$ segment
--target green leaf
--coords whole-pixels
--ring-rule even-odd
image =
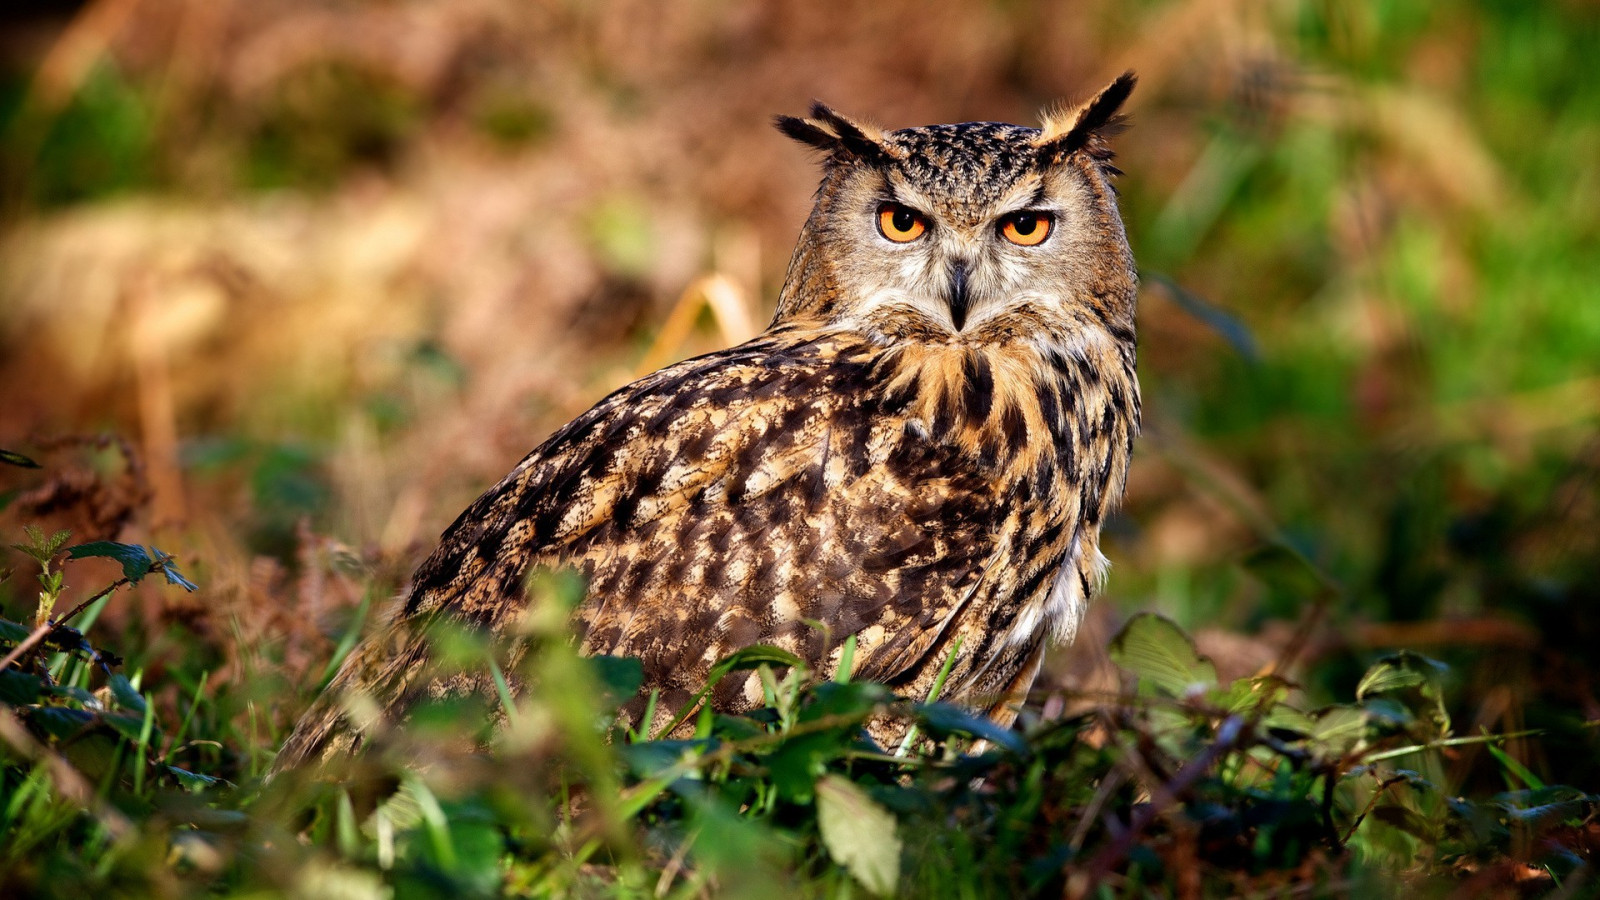
[[[1529,788],[1536,789],[1546,787],[1545,783],[1525,766],[1498,747],[1491,743],[1483,746],[1501,766],[1515,776],[1525,785]]]
[[[25,639],[31,633],[31,629],[19,623],[6,619],[0,618],[0,642],[7,643],[15,645]]]
[[[844,867],[865,887],[874,894],[886,896],[894,893],[898,882],[902,844],[896,832],[897,823],[893,814],[873,800],[860,786],[840,776],[829,774],[818,779],[815,787],[817,800],[817,818],[822,840],[831,858]]]
[[[47,537],[39,527],[27,524],[23,529],[29,540],[27,544],[13,544],[12,547],[29,555],[42,564],[47,564],[71,535],[70,530],[60,530]]]
[[[1265,675],[1240,678],[1210,693],[1214,703],[1230,714],[1241,714],[1278,707],[1289,692],[1289,684],[1278,675]]]
[[[99,557],[115,559],[121,564],[125,576],[133,583],[137,583],[150,572],[156,561],[146,548],[138,545],[109,541],[98,541],[77,545],[68,549],[69,558],[76,559]]]
[[[611,696],[619,703],[628,700],[637,694],[643,682],[643,670],[642,661],[636,658],[605,655],[586,657],[586,664],[590,666],[596,679]]]
[[[194,772],[177,767],[168,765],[164,769],[178,781],[181,786],[193,793],[199,793],[208,788],[227,783],[222,779],[217,777]]]
[[[40,464],[25,455],[10,450],[0,449],[0,463],[3,463],[23,468],[29,468],[36,469],[41,468]]]
[[[1014,754],[1023,755],[1027,750],[1026,744],[1018,734],[1008,728],[1004,728],[988,718],[948,704],[935,703],[918,705],[914,710],[922,727],[935,739],[944,739],[953,734],[963,734],[985,740]]]
[[[1367,734],[1368,716],[1365,710],[1351,706],[1335,706],[1314,715],[1314,723],[1309,735],[1311,748],[1315,753],[1330,758],[1342,757],[1361,746]]]
[[[1141,690],[1151,689],[1178,698],[1186,697],[1196,689],[1216,686],[1217,676],[1213,663],[1199,655],[1193,642],[1176,624],[1156,614],[1142,613],[1133,617],[1113,639],[1110,646],[1110,656],[1116,664],[1138,676]]]
[[[15,707],[36,703],[41,693],[41,682],[37,676],[19,671],[8,670],[0,672],[0,702]]]
[[[1509,830],[1499,819],[1498,808],[1462,798],[1445,797],[1445,802],[1453,817],[1454,830],[1466,843],[1467,849],[1472,850],[1497,844],[1509,839]]]
[[[847,734],[840,729],[807,734],[786,739],[765,760],[771,782],[781,798],[798,806],[812,803],[815,795],[816,779],[824,773],[828,761],[841,753],[853,733]]]
[[[123,737],[136,744],[140,742],[143,732],[145,718],[142,714],[138,715],[121,712],[111,712],[100,715],[100,719],[116,731]],[[153,732],[151,736],[152,741],[157,738]]]
[[[754,645],[740,649],[724,658],[715,665],[714,670],[724,673],[735,671],[757,669],[763,664],[796,668],[805,666],[804,661],[794,654],[777,647],[766,645]]]
[[[842,646],[840,659],[832,680],[844,683],[849,683],[854,667],[854,659],[857,643],[857,636],[853,634],[848,636]]]
[[[756,720],[743,716],[735,716],[718,714],[713,717],[712,737],[722,740],[735,741],[751,739],[768,733]]]
[[[190,593],[198,590],[198,586],[188,579],[176,568],[173,558],[152,547],[150,549],[161,561],[160,571],[168,583],[180,586]]]
[[[57,706],[31,707],[27,711],[27,718],[30,724],[46,734],[56,739],[64,739],[76,735],[95,720],[95,715],[86,711]]]
[[[87,706],[97,705],[97,700],[89,690],[77,685],[52,685],[45,686],[44,693],[50,696],[65,698]]]
[[[109,687],[113,696],[122,708],[141,715],[145,714],[147,706],[145,699],[141,693],[133,687],[127,677],[119,673],[111,676],[109,680]]]
[[[1434,841],[1438,828],[1417,812],[1396,804],[1386,804],[1374,809],[1370,815],[1371,819],[1397,829],[1425,841]]]
[[[893,699],[892,693],[884,686],[869,682],[829,682],[817,683],[809,693],[810,700],[801,711],[798,721],[811,721],[827,717],[840,717],[847,720],[864,721],[875,709]]]
[[[1594,808],[1594,802],[1581,799],[1571,799],[1528,808],[1508,811],[1508,820],[1516,824],[1535,829],[1547,828],[1562,824],[1578,825]]]
[[[1534,789],[1501,793],[1492,798],[1492,802],[1503,811],[1508,823],[1537,831],[1565,823],[1573,824],[1593,814],[1600,803],[1600,798],[1574,787],[1563,785],[1553,785]]]
[[[720,742],[710,739],[668,740],[664,739],[620,745],[617,749],[631,770],[642,778],[651,777],[684,761],[714,751]]]
[[[1381,659],[1367,670],[1356,689],[1356,699],[1363,699],[1372,694],[1386,693],[1406,688],[1424,686],[1437,686],[1449,668],[1442,663],[1409,651],[1403,651]]]
[[[1381,695],[1392,695],[1393,700],[1405,706],[1412,712],[1425,712],[1438,734],[1446,734],[1450,728],[1450,719],[1443,697],[1443,678],[1449,668],[1443,663],[1410,651],[1403,651],[1383,658],[1369,668],[1357,686],[1356,695],[1358,699],[1373,702]]]

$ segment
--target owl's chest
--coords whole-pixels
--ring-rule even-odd
[[[1083,561],[1098,559],[1096,540],[1100,521],[1121,492],[1132,434],[1137,428],[1137,386],[1121,358],[1101,359],[1079,345],[1031,345],[908,355],[904,370],[887,384],[886,402],[903,417],[905,438],[886,455],[891,467],[897,459],[917,461],[906,476],[921,479],[930,492],[957,481],[962,495],[984,505],[982,543],[1007,564],[985,574],[980,592],[987,598],[988,614],[1016,622],[1007,639],[1015,644],[1041,632],[1069,633],[1086,596]],[[927,463],[935,455],[946,461],[938,467]]]
[[[1015,503],[1054,506],[1087,477],[1110,469],[1105,458],[1111,442],[1108,432],[1118,429],[1117,416],[1107,415],[1106,378],[1082,374],[1091,362],[1056,354],[1062,365],[1052,364],[1051,354],[1029,347],[955,347],[897,352],[898,367],[881,384],[880,406],[891,430],[898,424],[904,435],[889,435],[898,444],[891,452],[905,454],[923,443],[960,459],[964,468],[985,481],[997,497]]]

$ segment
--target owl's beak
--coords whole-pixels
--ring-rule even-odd
[[[958,261],[953,264],[951,275],[951,287],[948,301],[954,326],[957,331],[962,330],[969,310],[968,279],[967,263]]]

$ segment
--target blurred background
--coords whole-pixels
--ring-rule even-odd
[[[38,459],[43,469],[0,468],[5,543],[27,522],[159,546],[179,556],[201,592],[146,591],[112,606],[97,626],[157,685],[163,672],[211,670],[211,688],[263,701],[262,746],[284,730],[361,601],[386,601],[459,511],[557,426],[644,370],[746,337],[767,320],[817,176],[812,159],[768,124],[816,99],[890,127],[971,119],[1035,123],[1040,107],[1090,92],[1127,67],[1140,72],[1129,131],[1117,140],[1124,211],[1143,279],[1139,325],[1147,419],[1125,510],[1106,542],[1114,574],[1089,630],[1051,662],[1047,713],[1072,689],[1111,684],[1102,646],[1130,611],[1156,609],[1189,629],[1228,677],[1260,672],[1288,654],[1312,704],[1347,698],[1367,661],[1404,646],[1450,663],[1457,732],[1552,728],[1514,753],[1577,784],[1600,775],[1600,754],[1583,724],[1600,710],[1600,89],[1600,4],[1591,0],[1046,2],[682,2],[11,0],[0,17],[0,446]],[[0,585],[0,603],[20,618],[35,589],[21,576]]]

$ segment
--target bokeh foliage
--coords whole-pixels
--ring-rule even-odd
[[[1587,883],[1584,792],[1600,787],[1595,610],[1600,573],[1600,102],[1600,12],[1586,2],[1002,2],[929,9],[905,0],[801,4],[241,3],[102,0],[10,10],[0,57],[0,385],[0,445],[40,459],[43,470],[0,467],[7,543],[27,524],[73,531],[73,542],[152,542],[180,556],[198,594],[137,586],[107,606],[88,641],[127,658],[120,671],[148,697],[152,728],[188,728],[196,769],[238,785],[185,796],[167,775],[106,796],[147,833],[139,851],[79,875],[33,868],[28,885],[130,883],[169,893],[218,877],[241,890],[271,870],[229,855],[261,836],[180,840],[201,813],[316,807],[315,876],[364,889],[397,883],[362,826],[388,781],[374,774],[369,794],[258,794],[254,779],[342,646],[388,601],[441,527],[528,448],[661,352],[684,356],[740,337],[725,319],[700,313],[668,347],[647,349],[681,295],[714,274],[753,310],[768,310],[815,178],[807,158],[764,125],[816,97],[891,125],[979,118],[1029,122],[1035,109],[1131,67],[1142,73],[1130,131],[1117,140],[1124,212],[1145,285],[1139,324],[1147,418],[1125,512],[1107,539],[1116,571],[1077,646],[1053,659],[1031,713],[1028,763],[984,762],[994,794],[966,796],[938,765],[914,773],[920,811],[880,771],[828,764],[902,817],[904,891],[938,893],[918,861],[959,859],[975,881],[1052,891],[1023,868],[1061,869],[1038,815],[1082,848],[1102,839],[1095,816],[1146,802],[1132,782],[1082,797],[1139,757],[1085,744],[1089,707],[1101,735],[1149,736],[1160,707],[1102,705],[1129,685],[1104,650],[1132,611],[1158,609],[1192,634],[1225,686],[1269,672],[1298,684],[1297,711],[1355,699],[1371,666],[1408,648],[1448,666],[1433,694],[1457,736],[1540,734],[1441,748],[1389,789],[1407,811],[1378,814],[1399,836],[1356,840],[1358,869],[1301,803],[1322,788],[1300,767],[1242,806],[1249,785],[1214,767],[1180,802],[1164,842],[1136,840],[1113,874],[1185,891],[1152,868],[1217,826],[1197,804],[1251,813],[1251,850],[1194,865],[1212,892],[1246,891],[1268,863],[1333,891],[1376,872],[1416,871],[1418,846],[1479,889],[1501,889],[1557,826],[1574,858],[1514,881],[1534,891]],[[716,854],[822,892],[842,887],[808,811],[748,833],[734,811],[669,791],[680,805],[661,821],[708,832],[693,872],[722,873]],[[410,862],[422,883],[461,886],[435,854],[475,859],[497,834],[515,852],[550,824],[502,803],[507,785],[488,775],[439,808],[459,847],[420,824]],[[95,856],[73,806],[31,774],[0,802],[58,818],[9,850],[67,869]],[[653,890],[673,852],[607,835],[614,875],[572,864],[563,874],[585,890]],[[32,562],[13,553],[0,607],[16,623],[36,615]],[[1177,766],[1215,746],[1226,717],[1194,709],[1192,743],[1155,743]],[[1250,729],[1231,754],[1284,761],[1289,739]],[[84,560],[62,597],[75,604],[117,577]],[[605,748],[578,769],[648,779]],[[1000,850],[943,842],[948,821],[994,838]],[[478,888],[549,889],[499,865]],[[189,882],[163,873],[175,839],[191,871]],[[84,666],[82,689],[109,691],[108,674]]]

